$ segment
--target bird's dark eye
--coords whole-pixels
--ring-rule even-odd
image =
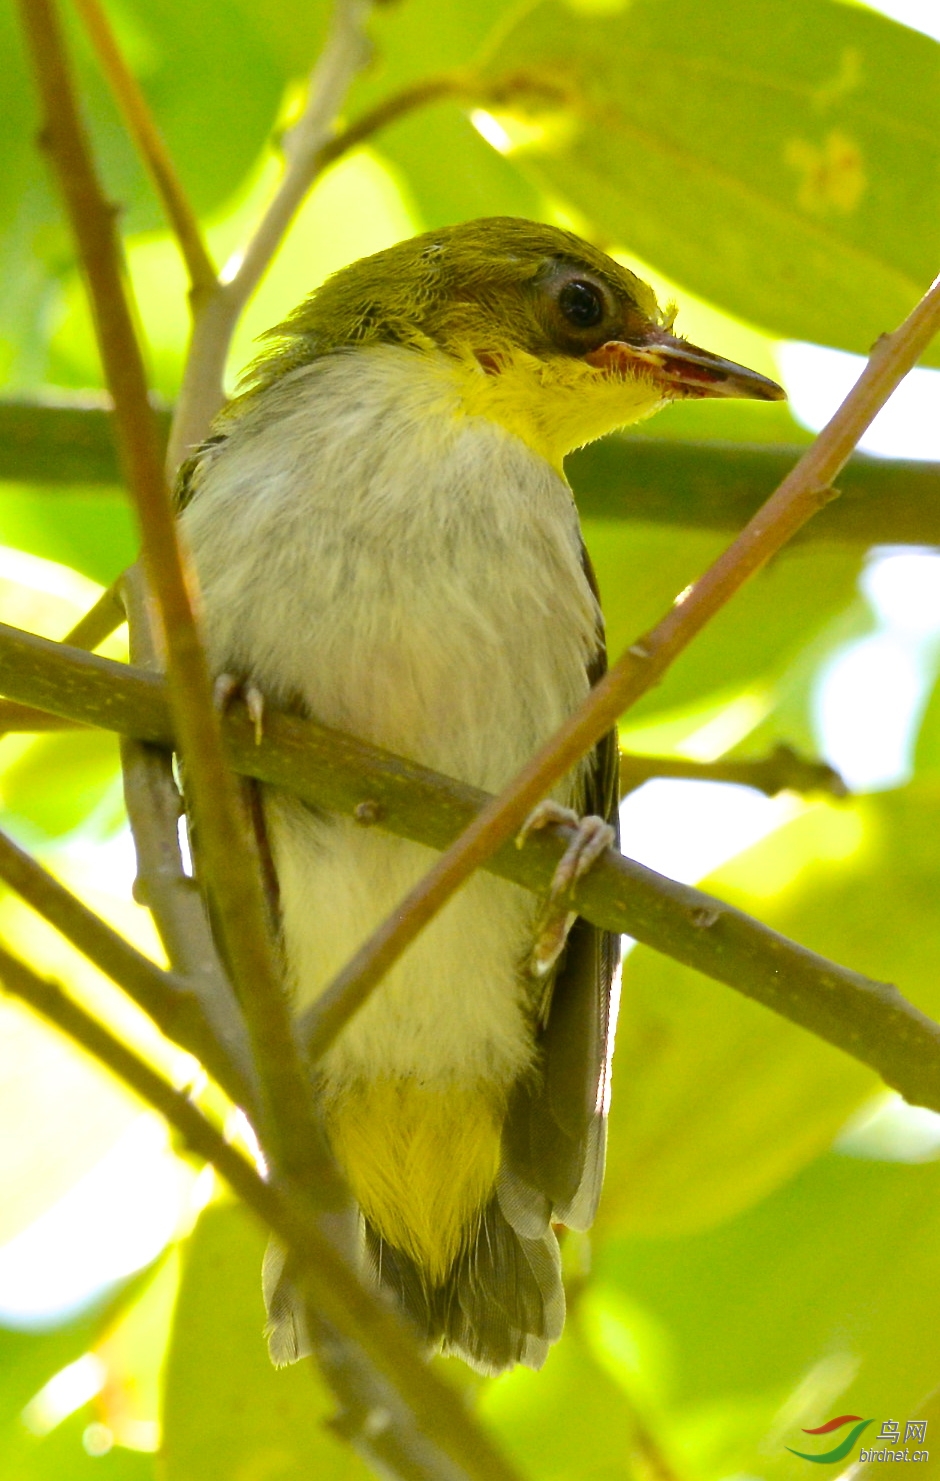
[[[599,288],[590,282],[582,280],[573,280],[566,283],[560,290],[557,300],[558,306],[565,319],[577,329],[586,330],[597,326],[604,317],[606,308],[603,294]]]

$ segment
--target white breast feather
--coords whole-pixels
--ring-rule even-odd
[[[182,521],[200,576],[210,660],[215,670],[251,676],[274,704],[300,699],[313,716],[480,787],[498,790],[573,709],[587,691],[586,667],[597,645],[600,617],[582,569],[576,513],[565,481],[520,439],[484,417],[463,415],[454,361],[384,346],[330,355],[291,375],[248,408],[219,454],[204,467]],[[480,873],[466,885],[411,947],[346,1029],[323,1065],[335,1086],[379,1074],[413,1076],[430,1083],[467,1078],[509,1084],[532,1058],[532,1032],[518,966],[529,949],[537,901],[519,888]],[[285,943],[298,1010],[310,1003],[435,859],[432,850],[344,819],[322,819],[283,793],[266,796],[268,826],[280,884]],[[577,786],[569,781],[556,795],[573,801]]]

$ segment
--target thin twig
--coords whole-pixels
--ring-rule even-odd
[[[106,589],[91,608],[80,618],[65,636],[62,641],[72,646],[93,651],[124,623],[125,615],[116,587],[112,586]]]
[[[121,755],[125,802],[134,840],[138,867],[134,896],[151,911],[170,962],[177,971],[188,980],[220,1045],[243,1069],[243,1083],[251,1086],[250,1100],[240,1102],[257,1115],[258,1085],[248,1050],[244,1020],[230,984],[218,958],[204,902],[194,879],[184,871],[178,832],[183,803],[174,778],[171,749],[121,737]],[[155,673],[160,667],[146,586],[140,566],[134,566],[122,577],[121,592],[128,619],[131,661]]]
[[[216,286],[217,276],[198,223],[142,90],[124,58],[99,0],[74,0],[120,112],[150,174],[180,248],[190,278],[190,301],[192,309]]]
[[[649,780],[663,778],[725,782],[751,787],[773,797],[786,790],[804,794],[820,792],[841,799],[848,795],[846,784],[838,772],[826,762],[807,760],[787,744],[779,744],[767,756],[704,762],[620,752],[620,792],[623,797]]]
[[[705,574],[680,596],[659,624],[632,645],[591,691],[583,703],[387,917],[328,986],[320,1000],[337,1006],[346,998],[355,1012],[401,955],[474,870],[520,830],[532,809],[614,725],[620,716],[660,679],[667,668],[720,609],[835,493],[831,485],[870,422],[940,329],[940,282],[939,278],[896,332],[881,338],[856,385],[811,447],[755,517]]]
[[[251,1067],[244,1050],[244,1035],[235,1050],[221,1044],[189,982],[176,973],[163,971],[94,913],[5,834],[0,831],[0,878],[125,992],[148,1015],[166,1036],[199,1059],[230,1096],[243,1105],[250,1099]]]
[[[395,1391],[357,1347],[308,1302],[306,1316],[308,1332],[319,1367],[334,1393],[341,1399],[343,1409],[330,1422],[330,1430],[347,1442],[378,1475],[399,1481],[462,1481],[467,1476],[463,1466],[455,1466],[422,1432],[414,1416]],[[375,1424],[376,1413],[388,1417],[384,1427]]]
[[[113,211],[103,194],[80,117],[55,0],[20,0],[21,13],[45,116],[45,141],[56,169],[86,275],[100,350],[115,409],[115,420],[128,481],[141,521],[145,563],[158,604],[166,644],[175,730],[185,765],[206,871],[226,955],[240,993],[262,1091],[260,1130],[272,1163],[288,1171],[312,1173],[311,1158],[318,1143],[309,1089],[270,941],[253,837],[240,803],[236,783],[225,762],[208,669],[196,625],[191,596],[191,577],[184,573],[182,552],[163,474],[142,359],[126,297]]]
[[[76,1003],[55,983],[44,980],[0,945],[0,977],[7,988],[94,1057],[162,1115],[196,1154],[213,1165],[247,1207],[289,1247],[303,1275],[303,1285],[318,1310],[373,1361],[412,1413],[423,1434],[453,1461],[458,1475],[473,1481],[518,1481],[518,1475],[468,1413],[462,1398],[428,1368],[400,1320],[361,1282],[320,1231],[308,1202],[293,1191],[263,1181],[244,1157],[230,1145],[197,1108]]]
[[[872,1067],[909,1100],[940,1111],[940,1030],[893,989],[817,955],[714,897],[677,883],[610,851],[578,885],[573,902],[583,916],[605,930],[627,934],[759,1002]],[[351,815],[363,826],[375,826],[442,850],[493,802],[488,794],[316,723],[270,709],[266,714],[264,739],[256,745],[253,722],[243,704],[234,704],[223,724],[228,753],[236,770],[293,793],[323,810]],[[0,665],[4,687],[25,701],[164,746],[173,742],[165,685],[154,676],[0,624]],[[545,894],[570,835],[563,829],[549,829],[534,836],[523,851],[506,843],[481,866],[538,894]],[[322,1047],[326,1031],[335,1036],[353,1009],[345,999],[340,1013],[307,1016],[306,1027]]]
[[[244,308],[273,257],[287,229],[321,169],[320,153],[330,136],[350,84],[369,58],[369,48],[363,31],[373,0],[336,0],[328,39],[310,78],[306,108],[296,126],[283,139],[286,167],[280,185],[243,253],[237,269],[229,280],[218,285],[199,307],[169,441],[166,464],[171,473],[206,434],[212,419],[224,404],[223,375],[232,333]]]

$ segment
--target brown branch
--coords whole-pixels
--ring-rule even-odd
[[[303,200],[322,169],[318,156],[330,136],[350,83],[368,59],[369,51],[363,28],[373,0],[334,0],[334,13],[326,43],[310,78],[306,107],[297,125],[283,138],[286,167],[281,182],[245,249],[236,272],[227,282],[220,283],[199,307],[170,436],[166,463],[171,472],[206,435],[211,422],[224,403],[223,374],[231,338],[240,315],[267,268]]]
[[[190,278],[190,300],[192,305],[216,286],[217,276],[198,223],[175,169],[173,162],[154,120],[143,92],[123,57],[106,15],[98,0],[74,0],[119,110],[150,174],[180,248]]]
[[[909,1100],[940,1110],[940,1030],[895,990],[815,954],[714,897],[673,881],[611,852],[579,884],[574,900],[580,913],[603,929],[624,933],[759,1002],[872,1067]],[[227,714],[224,726],[228,754],[237,771],[295,794],[325,811],[339,813],[442,850],[493,802],[488,794],[322,725],[271,709],[266,714],[264,739],[256,746],[253,722],[239,703]],[[164,684],[154,676],[0,624],[0,666],[4,688],[21,700],[47,705],[52,711],[165,746],[172,743],[171,719]],[[482,867],[537,894],[545,894],[565,847],[566,829],[537,833],[523,851],[506,842]],[[313,1015],[305,1026],[322,1043],[324,1024]],[[915,1043],[920,1063],[908,1057]]]
[[[330,1430],[351,1445],[376,1474],[405,1481],[464,1481],[466,1470],[454,1466],[419,1429],[413,1416],[390,1385],[364,1357],[361,1351],[332,1325],[308,1301],[306,1315],[307,1327],[317,1362],[334,1393],[342,1400],[343,1410],[329,1422]],[[374,1417],[377,1413],[389,1416],[386,1426],[375,1426]]]
[[[376,134],[414,111],[446,99],[483,102],[487,93],[486,85],[474,73],[461,69],[455,69],[419,80],[381,101],[340,130],[323,144],[317,155],[316,170],[318,175],[330,165]]]
[[[246,1206],[289,1247],[303,1275],[303,1285],[318,1310],[369,1357],[410,1411],[421,1432],[453,1462],[454,1475],[474,1481],[518,1481],[518,1475],[468,1413],[461,1396],[435,1376],[422,1359],[403,1324],[374,1293],[368,1290],[321,1232],[307,1201],[295,1192],[263,1181],[244,1157],[231,1146],[185,1095],[179,1093],[56,985],[42,979],[0,945],[0,977],[7,988],[105,1066],[166,1119],[194,1153],[212,1164]]]
[[[72,646],[93,651],[125,622],[125,612],[114,586],[104,591],[97,601],[76,623],[61,641]]]
[[[7,734],[24,733],[41,733],[83,728],[76,722],[46,713],[32,706],[22,705],[10,700],[0,700],[0,737]]]
[[[620,752],[620,792],[623,797],[649,780],[664,778],[725,782],[752,787],[772,797],[786,790],[804,794],[819,792],[841,799],[848,795],[846,784],[838,772],[827,763],[805,759],[787,744],[778,744],[768,756],[704,762]]]
[[[45,141],[58,176],[86,275],[101,356],[115,407],[116,425],[128,481],[141,521],[145,564],[158,602],[166,646],[175,726],[224,947],[240,992],[262,1090],[262,1136],[273,1163],[286,1169],[312,1171],[309,1158],[318,1141],[307,1082],[269,936],[253,838],[223,752],[208,669],[196,627],[189,574],[184,574],[182,551],[161,466],[157,434],[140,351],[124,289],[113,210],[101,190],[78,109],[55,0],[20,0],[20,9],[45,117]]]
[[[117,597],[116,587],[105,590],[93,606],[79,619],[62,640],[67,645],[92,651],[125,621],[125,613]],[[75,723],[45,713],[32,707],[19,705],[9,701],[0,701],[0,737],[9,733],[29,733],[59,730],[70,727]]]
[[[732,532],[739,531],[804,451],[800,445],[703,440],[708,428],[708,404],[701,404],[703,439],[670,438],[638,433],[613,434],[570,455],[565,465],[582,518],[636,522]],[[114,485],[120,481],[107,399],[92,393],[57,393],[56,399],[0,398],[0,480],[39,483],[54,498],[53,485]],[[899,544],[940,544],[940,466],[937,462],[877,458],[855,453],[839,476],[840,495],[795,537],[794,543]],[[170,413],[160,406],[155,409],[162,446],[166,443]]]
[[[189,982],[177,973],[163,971],[108,925],[10,839],[0,831],[0,878],[127,994],[169,1038],[200,1060],[229,1095],[242,1105],[250,1099],[251,1067],[244,1050],[244,1035],[238,1045],[222,1044]]]
[[[243,1083],[251,1086],[250,1099],[240,1102],[256,1116],[259,1100],[257,1078],[248,1053],[244,1020],[227,977],[219,961],[204,902],[194,879],[183,868],[178,828],[183,806],[174,775],[171,750],[121,737],[121,755],[125,803],[134,840],[138,867],[134,896],[151,911],[172,967],[188,980],[221,1047],[244,1068]],[[124,574],[121,584],[122,601],[127,612],[131,660],[153,672],[160,669],[143,571],[137,565]]]
[[[661,678],[668,667],[719,610],[835,494],[831,484],[849,457],[860,436],[940,328],[940,282],[939,278],[897,331],[881,338],[853,390],[811,447],[763,507],[706,573],[679,597],[662,620],[623,654],[567,721],[443,855],[333,979],[317,1002],[336,1024],[344,1022],[361,1006],[399,957],[474,870],[520,830],[532,809],[616,723],[619,717]]]

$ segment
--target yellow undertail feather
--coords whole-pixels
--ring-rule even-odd
[[[481,1214],[492,1193],[499,1165],[503,1101],[491,1088],[477,1085],[430,1088],[402,1080],[384,1080],[350,1087],[327,1108],[327,1128],[334,1151],[362,1211],[374,1230],[392,1246],[411,1257],[433,1287],[444,1279],[460,1252],[475,1235]]]

